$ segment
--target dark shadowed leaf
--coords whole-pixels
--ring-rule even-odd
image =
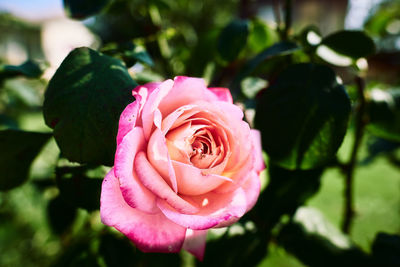
[[[328,67],[320,65],[306,64],[297,64],[291,66],[281,73],[276,82],[266,89],[260,98],[257,107],[255,121],[256,127],[261,130],[263,147],[274,163],[288,169],[306,169],[317,168],[326,164],[332,160],[342,142],[347,129],[347,124],[350,111],[350,100],[342,85],[337,83],[335,73]]]
[[[64,247],[62,251],[50,266],[55,267],[77,267],[79,266],[92,267],[105,266],[99,264],[96,257],[91,250],[91,240],[89,239],[89,235],[84,235],[84,237],[80,238],[76,236],[71,241],[68,245]]]
[[[271,163],[268,164],[269,178],[269,182],[266,188],[262,193],[254,209],[260,216],[272,226],[276,223],[283,214],[287,214],[292,215],[300,205],[304,204],[306,200],[317,192],[320,186],[320,178],[323,171],[322,169],[303,170],[288,170]]]
[[[217,49],[220,55],[224,60],[228,61],[232,61],[236,59],[241,51],[246,45],[247,39],[249,32],[249,22],[246,20],[234,20],[225,27],[220,34],[218,41]]]
[[[372,39],[365,33],[361,31],[357,31],[343,30],[331,34],[322,39],[320,45],[324,45],[328,47],[338,53],[347,56],[351,58],[356,59],[363,57],[367,57],[375,52],[375,45]]]
[[[28,175],[31,164],[40,151],[43,145],[48,141],[52,134],[47,133],[28,132],[8,129],[10,130],[6,130],[0,131],[0,167],[1,171],[0,180],[0,190],[6,190],[11,189],[20,185],[28,178]]]
[[[206,250],[203,262],[198,261],[196,266],[200,267],[205,266],[205,267],[212,266],[229,266],[233,267],[246,266],[250,267],[255,266],[266,256],[267,250],[267,242],[266,237],[259,232],[254,232],[246,231],[242,234],[232,235],[225,234],[220,238],[207,242]]]
[[[76,19],[83,19],[89,16],[90,16],[94,15],[102,10],[111,0],[63,0],[64,7],[67,14],[69,16]]]
[[[105,233],[107,234],[102,235],[100,240],[100,244],[99,251],[105,262],[109,267],[129,266],[135,266],[137,256],[135,254],[136,250],[132,243],[126,238],[117,237],[114,235],[109,233]]]
[[[150,267],[167,266],[181,266],[181,260],[178,254],[149,253],[144,253],[137,249],[134,245],[128,238],[119,236],[110,233],[106,233],[101,236],[100,243],[99,251],[104,260],[108,267],[131,266],[146,266]]]
[[[245,63],[245,64],[241,69],[234,79],[232,83],[231,89],[236,90],[240,89],[240,84],[243,79],[250,75],[256,70],[259,65],[268,60],[274,57],[279,56],[286,55],[290,54],[299,49],[299,48],[295,43],[287,42],[281,42],[273,45],[264,50],[257,55],[249,61]]]
[[[400,142],[400,89],[390,90],[385,90],[375,89],[371,91],[368,103],[368,109],[369,123],[367,127],[373,134],[385,139]]]
[[[38,78],[42,75],[44,70],[44,66],[38,63],[31,60],[29,60],[20,65],[0,65],[0,83],[6,79],[15,77],[19,76],[23,76],[29,78]]]
[[[372,246],[372,251],[374,262],[377,266],[386,266],[391,267],[400,266],[400,235],[394,235],[383,233],[378,233],[376,237]]]
[[[329,222],[328,222],[317,209],[303,207],[298,209],[292,221],[282,229],[278,237],[278,242],[289,252],[293,254],[305,264],[310,267],[325,266],[371,266],[369,257],[360,249],[350,242],[349,238],[343,234]]]
[[[65,59],[49,83],[45,96],[43,111],[46,124],[53,129],[55,138],[63,156],[74,162],[112,165],[115,151],[115,143],[120,113],[133,99],[131,91],[136,85],[121,61],[97,52],[88,48],[79,48],[72,51]]]
[[[100,205],[100,198],[102,179],[100,178],[90,178],[86,176],[85,171],[87,170],[85,166],[81,167],[73,167],[57,168],[56,172],[57,178],[57,184],[60,191],[60,195],[62,199],[72,207],[77,208],[82,208],[91,211],[99,209]]]
[[[76,209],[67,203],[59,196],[51,200],[48,205],[47,209],[48,219],[50,223],[51,229],[57,234],[62,234],[69,230],[76,217],[77,211]]]

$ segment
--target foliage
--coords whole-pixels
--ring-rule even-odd
[[[400,94],[398,77],[380,78],[387,69],[399,71],[400,63],[386,54],[400,55],[400,47],[383,45],[390,38],[400,38],[400,22],[398,1],[385,2],[368,18],[364,30],[338,30],[322,36],[318,23],[297,31],[292,30],[291,16],[297,1],[286,1],[283,10],[280,5],[274,7],[277,20],[282,10],[285,18],[276,25],[262,19],[249,1],[133,0],[87,0],[83,1],[63,0],[66,14],[75,19],[93,18],[85,23],[100,39],[102,44],[97,51],[86,47],[76,48],[66,57],[46,86],[46,91],[21,87],[11,90],[12,82],[40,78],[44,70],[43,64],[30,60],[20,65],[1,64],[0,69],[0,170],[0,225],[18,231],[31,223],[44,224],[42,218],[29,217],[32,222],[27,222],[13,214],[12,205],[24,205],[6,197],[21,192],[47,209],[35,213],[45,215],[50,231],[41,234],[53,239],[55,250],[53,255],[40,255],[37,248],[30,249],[39,256],[32,264],[62,266],[159,266],[166,263],[173,266],[257,266],[270,256],[271,244],[283,248],[307,266],[399,266],[399,232],[378,234],[372,244],[359,248],[351,231],[351,223],[358,218],[353,187],[358,185],[353,176],[362,167],[384,158],[387,165],[399,166],[400,118]],[[211,87],[229,87],[236,103],[240,104],[247,113],[255,110],[254,123],[250,115],[245,118],[261,132],[263,149],[266,154],[268,170],[266,183],[255,207],[237,223],[221,234],[217,231],[209,233],[204,263],[197,261],[190,255],[183,253],[177,255],[147,254],[138,251],[129,241],[101,225],[98,213],[101,181],[113,161],[119,116],[124,107],[134,100],[130,91],[138,84],[172,77],[178,75],[203,77]],[[335,183],[341,183],[346,193],[342,219],[325,218],[318,210],[305,207],[308,200],[317,194],[328,194],[320,189],[322,174],[336,172]],[[34,130],[24,127],[23,118],[43,112],[44,123]],[[43,106],[32,100],[26,94],[43,98]],[[333,197],[336,203],[343,199],[336,191]],[[368,152],[364,151],[363,139],[368,138]],[[49,151],[54,157],[54,163],[44,156]],[[28,228],[25,235],[33,235],[33,228]],[[36,241],[47,249],[49,243]],[[380,182],[379,177],[374,177],[372,184]],[[344,222],[340,231],[337,224],[340,220]],[[373,185],[368,194],[375,193]],[[36,175],[37,168],[45,169]],[[360,152],[364,160],[359,162]]]

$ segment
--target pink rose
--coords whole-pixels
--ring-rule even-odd
[[[168,80],[161,83],[151,83],[137,87],[132,91],[136,101],[128,105],[120,116],[115,164],[104,180],[102,186],[100,214],[102,222],[117,229],[134,242],[139,249],[145,252],[178,252],[183,248],[202,260],[204,253],[207,229],[231,225],[254,206],[259,194],[260,188],[259,172],[264,168],[261,152],[260,137],[258,132],[250,129],[248,124],[242,120],[243,112],[233,104],[230,92],[225,88],[207,88],[203,79],[184,77],[177,77],[173,80]]]

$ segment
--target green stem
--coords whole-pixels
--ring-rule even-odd
[[[356,79],[357,91],[358,89],[359,102],[355,112],[355,129],[354,133],[355,137],[349,162],[346,167],[345,174],[345,187],[344,196],[345,200],[344,207],[344,216],[342,226],[342,231],[345,233],[349,233],[351,228],[354,216],[354,194],[353,185],[354,175],[354,171],[356,164],[358,150],[359,150],[364,132],[365,124],[365,119],[366,101],[364,92],[365,86],[365,80],[357,75]]]
[[[287,40],[288,38],[288,34],[291,27],[292,21],[292,6],[293,0],[285,0],[285,23],[284,28],[282,34],[282,38],[283,40]]]

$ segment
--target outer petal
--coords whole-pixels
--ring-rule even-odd
[[[247,204],[246,212],[250,210],[255,204],[257,200],[260,193],[260,189],[261,185],[259,175],[256,171],[253,171],[249,177],[249,178],[244,184],[242,187],[245,192],[246,196]]]
[[[186,233],[186,237],[182,248],[186,250],[192,254],[198,259],[201,261],[203,260],[205,250],[206,242],[207,230],[195,230],[187,229]]]
[[[139,152],[135,158],[134,166],[137,172],[139,178],[142,183],[159,198],[165,200],[172,206],[180,212],[185,213],[192,214],[197,212],[198,210],[195,206],[191,204],[176,194],[164,180],[156,171],[151,165],[147,159],[144,152]]]
[[[259,173],[263,170],[265,169],[265,165],[262,153],[261,134],[258,130],[251,129],[251,137],[253,141],[253,152],[255,161],[254,166],[254,167],[258,174]]]
[[[167,80],[162,83],[150,93],[146,102],[144,105],[141,116],[143,127],[145,139],[148,141],[154,124],[154,118],[155,120],[154,114],[158,107],[160,103],[170,91],[173,85],[173,80]],[[159,114],[157,119],[161,121],[161,114]]]
[[[183,196],[186,200],[196,204],[201,210],[197,213],[192,215],[190,214],[183,214],[171,207],[166,201],[159,199],[157,201],[158,206],[167,218],[176,223],[190,229],[197,230],[203,230],[211,228],[230,220],[233,218],[240,218],[245,213],[247,206],[246,195],[243,189],[241,188],[229,193],[221,194],[210,192],[206,194],[198,196]]]
[[[232,96],[229,89],[227,88],[218,87],[215,87],[211,88],[207,88],[211,91],[217,96],[218,100],[227,102],[232,104],[233,102]]]
[[[117,148],[115,159],[115,165],[114,169],[115,175],[119,179],[121,192],[126,202],[132,207],[137,208],[143,211],[151,213],[157,212],[158,210],[155,204],[156,196],[144,186],[142,184],[138,178],[136,173],[133,168],[135,156],[136,156],[138,152],[145,149],[144,138],[142,128],[136,126],[132,131],[127,134]]]
[[[163,115],[166,116],[174,110],[185,105],[187,105],[199,100],[212,101],[218,100],[216,95],[208,90],[203,79],[179,76],[174,79],[174,85],[169,94],[165,97],[163,101],[160,105],[160,109]]]
[[[135,127],[137,118],[139,113],[141,99],[141,95],[137,95],[135,101],[127,106],[121,114],[120,116],[119,123],[117,138],[117,146],[119,145],[125,135]]]
[[[111,170],[107,175],[103,181],[100,203],[100,213],[102,222],[107,225],[114,227],[125,235],[134,242],[139,249],[145,252],[179,252],[184,242],[186,229],[170,221],[161,213],[153,214],[149,214],[142,212],[127,205],[122,196],[119,188],[118,181]]]

